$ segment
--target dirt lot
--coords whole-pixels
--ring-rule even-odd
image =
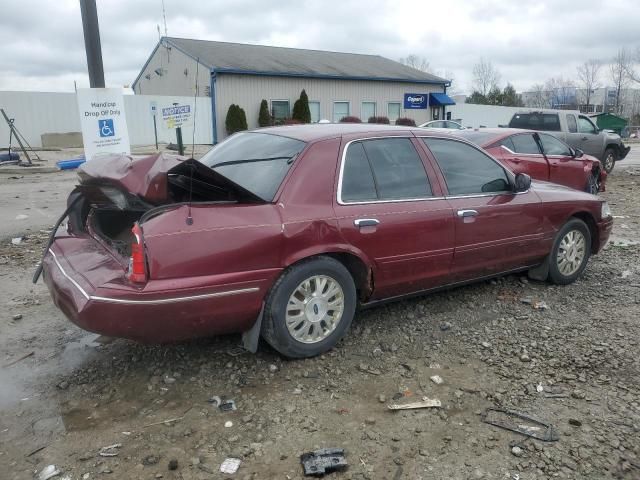
[[[347,338],[331,353],[307,361],[286,361],[263,344],[256,356],[238,350],[239,335],[172,346],[143,346],[127,341],[98,338],[75,327],[52,305],[45,287],[29,281],[45,239],[43,229],[54,221],[74,180],[72,173],[19,176],[0,174],[3,215],[0,229],[0,293],[3,305],[0,323],[0,479],[30,479],[48,465],[55,464],[68,479],[128,479],[303,478],[298,456],[304,452],[323,447],[346,448],[349,469],[329,478],[352,479],[451,479],[640,478],[640,246],[633,243],[640,239],[640,167],[620,164],[609,180],[606,196],[616,217],[614,241],[592,261],[583,277],[571,286],[557,287],[512,276],[359,313]],[[554,424],[560,438],[555,442],[541,442],[483,423],[480,415],[488,407],[507,407]],[[423,396],[442,400],[442,408],[392,412],[386,404],[417,401]],[[227,456],[243,459],[236,475],[219,474],[219,466]],[[238,410],[224,413],[207,400],[216,395],[234,400]],[[11,237],[26,236],[20,245],[11,245]],[[100,456],[100,448],[120,444],[104,453],[116,456]],[[436,374],[444,380],[440,385],[429,379]],[[177,470],[168,470],[170,460],[177,460]],[[543,301],[549,308],[536,309]]]

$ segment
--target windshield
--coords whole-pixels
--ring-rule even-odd
[[[268,202],[272,201],[279,187],[287,173],[297,154],[301,152],[306,143],[298,140],[271,134],[250,132],[236,134],[225,141],[217,145],[204,155],[200,162],[216,171],[233,182]]]

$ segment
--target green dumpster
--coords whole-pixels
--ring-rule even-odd
[[[590,116],[596,123],[599,129],[604,130],[611,130],[622,136],[622,132],[628,124],[627,120],[618,116],[614,114],[608,113],[603,113],[599,114]]]

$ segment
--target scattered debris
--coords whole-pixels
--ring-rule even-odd
[[[22,214],[20,214],[15,217],[16,220],[24,220],[28,218],[28,215]]]
[[[440,324],[440,330],[443,331],[447,331],[451,329],[452,328],[452,324],[450,322],[446,321]]]
[[[233,422],[231,421],[227,421],[228,422],[225,422],[224,426],[226,427],[224,428],[229,428],[233,427]]]
[[[443,379],[439,375],[435,375],[430,377],[431,381],[438,385],[442,384],[443,383]]]
[[[632,271],[630,270],[624,270],[621,275],[621,278],[625,279],[632,275]]]
[[[123,445],[119,443],[111,445],[100,448],[99,455],[103,457],[114,457],[118,455],[117,449],[120,449]]]
[[[4,365],[4,368],[6,368],[15,364],[21,361],[34,355],[36,354],[34,353],[36,352],[32,351],[28,353]]]
[[[364,363],[360,363],[358,367],[360,371],[374,375],[380,375],[381,371],[377,369],[372,368],[368,365]]]
[[[268,366],[270,372],[273,373],[277,372],[279,368],[278,367],[278,366],[274,364],[270,364],[269,367]]]
[[[348,464],[345,458],[344,449],[338,448],[327,448],[305,453],[301,455],[300,460],[303,467],[305,476],[320,476],[333,471],[343,470],[347,468]]]
[[[536,310],[548,310],[549,308],[545,301],[535,301],[533,304],[533,308]]]
[[[548,442],[559,440],[559,435],[552,425],[536,419],[527,415],[512,410],[497,408],[488,408],[482,415],[482,421],[485,423],[543,441]],[[524,425],[520,423],[523,419],[533,425]]]
[[[219,410],[226,412],[233,411],[237,410],[237,408],[234,400],[226,400],[224,401],[218,405]]]
[[[11,239],[12,246],[13,245],[19,245],[23,242],[24,238],[25,237],[15,237]]]
[[[441,369],[441,368],[440,364],[436,363],[430,363],[429,366],[430,369]]]
[[[38,476],[38,480],[47,480],[56,476],[60,475],[62,472],[54,465],[48,465],[41,470]]]
[[[174,422],[180,421],[184,418],[184,414],[183,416],[164,420],[162,421],[156,422],[149,424],[144,425],[143,428],[146,428],[152,426],[160,425],[162,424],[169,425]]]
[[[208,402],[218,407],[221,405],[222,401],[220,397],[218,396],[214,396],[210,398],[209,397]]]
[[[571,417],[568,421],[569,424],[573,426],[578,427],[582,426],[582,422],[576,419],[572,418]]]
[[[23,314],[16,314],[12,315],[12,320],[15,321],[21,320],[23,316],[21,315]]]
[[[49,445],[44,445],[33,450],[24,456],[29,457],[30,457],[39,452],[45,449]]]
[[[168,464],[168,470],[173,471],[178,469],[178,460],[176,459],[171,459]]]
[[[241,463],[241,459],[235,458],[226,458],[223,462],[220,467],[220,472],[228,474],[235,474],[239,468]]]
[[[518,446],[514,446],[513,448],[512,446],[511,452],[513,455],[517,457],[521,457],[522,456],[524,452],[522,448]]]
[[[145,466],[150,466],[155,465],[159,462],[160,458],[158,456],[154,455],[148,455],[142,460],[142,464]]]
[[[536,386],[536,390],[539,394],[540,393],[544,391],[544,387],[540,383]]]
[[[388,405],[388,409],[393,410],[418,409],[423,408],[438,408],[442,406],[440,399],[430,399],[426,396],[420,401],[403,404],[392,404]]]
[[[520,302],[527,305],[531,305],[533,303],[533,299],[530,297],[522,297],[524,298],[520,298]]]

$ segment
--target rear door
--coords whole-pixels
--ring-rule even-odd
[[[416,147],[417,140],[412,137],[388,136],[364,139],[344,138],[341,150],[341,164],[336,199],[334,206],[341,232],[346,241],[367,258],[374,266],[374,298],[381,298],[428,289],[448,282],[454,246],[454,217],[451,207],[445,199],[431,163],[426,163]]]
[[[455,249],[452,270],[453,280],[459,282],[483,277],[535,264],[545,257],[547,249],[542,242],[542,216],[540,199],[532,192],[513,193],[509,175],[499,163],[474,146],[457,140],[431,137],[423,137],[423,141],[431,152],[447,189],[446,197],[453,209],[455,217]]]
[[[587,185],[587,180],[582,161],[573,157],[571,150],[568,145],[549,134],[540,133],[539,136],[544,152],[548,160],[550,167],[550,181],[556,183],[584,191]]]
[[[542,153],[532,133],[523,133],[507,137],[501,141],[502,150],[501,154],[501,158],[512,172],[517,173],[525,173],[538,180],[549,181],[549,165]]]

